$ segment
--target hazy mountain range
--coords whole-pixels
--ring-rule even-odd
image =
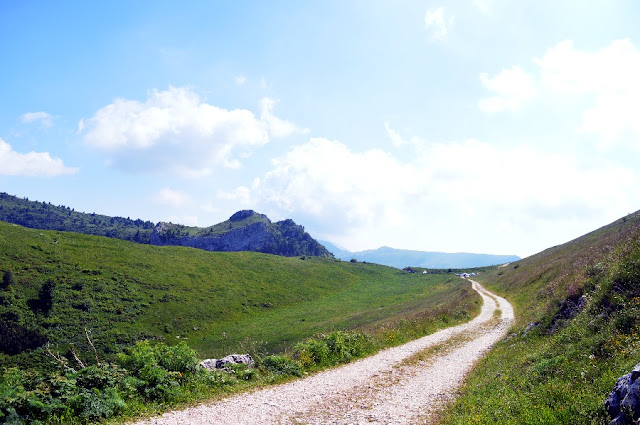
[[[466,253],[451,253],[422,251],[399,249],[384,246],[376,249],[354,252],[343,249],[327,241],[318,241],[322,244],[337,258],[347,261],[354,259],[364,262],[368,262],[386,265],[398,268],[403,268],[408,266],[441,269],[446,268],[459,269],[463,268],[478,267],[500,264],[516,261],[521,258],[515,255],[501,255]]]

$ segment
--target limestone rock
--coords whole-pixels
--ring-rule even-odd
[[[209,370],[224,369],[229,365],[241,364],[245,364],[249,367],[254,367],[255,363],[251,356],[248,354],[233,354],[220,359],[206,359],[202,361],[199,365],[201,367]]]
[[[640,363],[638,363],[631,372],[619,378],[612,392],[605,401],[605,407],[612,420],[609,424],[614,425],[632,424],[640,418],[640,379]]]

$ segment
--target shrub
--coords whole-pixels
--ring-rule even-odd
[[[183,373],[194,373],[197,363],[194,351],[187,346],[184,342],[172,347],[161,344],[151,345],[150,341],[141,341],[123,353],[118,354],[118,359],[121,365],[131,373],[137,380],[135,385],[142,396],[150,400],[168,401],[177,396],[179,383],[183,378]]]
[[[310,339],[306,341],[299,343],[294,347],[294,358],[298,360],[305,367],[324,364],[328,362],[330,355],[330,351],[325,341],[314,339]]]
[[[326,365],[348,362],[355,357],[359,357],[371,351],[373,347],[369,336],[363,333],[355,332],[336,331],[326,335],[320,335],[297,344],[294,349],[294,356],[303,366]]]
[[[118,392],[115,388],[107,388],[102,391],[94,387],[92,390],[85,389],[81,389],[78,395],[75,399],[72,405],[77,415],[86,420],[93,420],[112,417],[120,411],[124,409],[125,405],[124,401]]]
[[[266,371],[276,374],[280,375],[301,376],[302,372],[300,366],[290,359],[282,356],[277,356],[276,355],[264,357],[260,362],[260,368]]]

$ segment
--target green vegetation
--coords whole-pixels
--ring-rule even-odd
[[[37,230],[0,222],[0,271],[3,277],[0,291],[0,363],[5,367],[0,395],[14,411],[4,410],[6,418],[31,412],[34,417],[73,417],[76,422],[115,415],[154,411],[250,386],[267,384],[365,355],[387,346],[396,345],[448,325],[466,321],[479,310],[479,297],[461,280],[452,275],[417,275],[378,265],[344,262],[318,257],[285,257],[249,252],[212,252],[180,247],[160,247],[80,234]],[[237,370],[232,373],[207,375],[162,364],[153,350],[160,350],[166,358],[180,357],[179,365],[191,362],[186,350],[194,350],[192,358],[222,357],[233,352],[248,352],[258,360],[258,371]],[[117,385],[89,383],[98,380],[117,381]],[[138,356],[158,366],[145,366],[137,361]]]
[[[64,206],[56,206],[49,203],[32,201],[0,192],[0,220],[32,228],[48,230],[56,230],[111,237],[141,243],[149,243],[154,226],[153,222],[119,217],[111,217],[93,213],[86,213],[78,212],[71,208]]]
[[[636,213],[569,243],[555,247],[506,267],[494,268],[478,276],[478,280],[490,289],[508,298],[515,307],[516,323],[511,335],[497,345],[473,372],[462,391],[462,396],[449,410],[442,423],[469,424],[501,423],[516,424],[552,423],[556,424],[609,423],[603,404],[619,376],[629,372],[640,359],[640,215]]]
[[[152,222],[119,217],[110,217],[93,213],[89,214],[77,212],[69,207],[52,205],[44,202],[31,201],[0,192],[0,220],[36,229],[65,231],[120,239],[145,244],[191,246],[212,251],[253,251],[286,256],[311,256],[332,257],[331,253],[308,234],[303,227],[289,219],[273,223],[265,216],[249,210],[238,211],[228,220],[210,227],[203,228],[193,227],[170,223],[160,223],[156,227]]]

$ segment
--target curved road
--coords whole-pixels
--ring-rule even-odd
[[[470,322],[445,329],[401,346],[384,350],[373,356],[296,381],[230,397],[213,403],[165,414],[136,424],[331,424],[358,423],[389,424],[428,423],[433,414],[445,407],[474,365],[492,346],[506,334],[514,319],[512,307],[508,301],[488,291],[475,281],[471,281],[473,289],[480,294],[484,302],[480,314]],[[414,357],[430,348],[435,351],[423,355],[419,360]],[[498,308],[502,314],[493,317]]]

